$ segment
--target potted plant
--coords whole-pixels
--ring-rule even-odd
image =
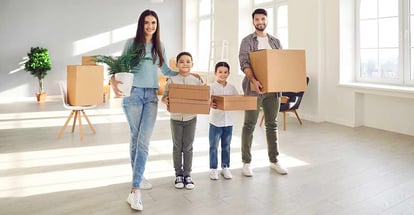
[[[98,63],[105,63],[108,67],[108,75],[115,75],[115,79],[121,81],[123,84],[118,85],[118,89],[122,91],[124,96],[129,96],[131,88],[132,88],[133,74],[131,69],[139,64],[143,60],[153,60],[149,57],[139,57],[138,54],[139,49],[133,49],[126,54],[119,56],[114,56],[96,55],[93,60]]]
[[[46,95],[44,88],[44,79],[47,74],[51,69],[51,63],[48,51],[49,50],[41,47],[31,47],[31,48],[30,52],[26,55],[28,55],[28,60],[25,64],[25,70],[29,72],[38,79],[39,85],[39,89],[37,93],[36,92],[37,101],[40,102],[44,102]]]

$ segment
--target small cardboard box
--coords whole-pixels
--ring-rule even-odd
[[[249,53],[251,65],[255,76],[259,80],[263,87],[262,92],[294,92],[305,91],[307,87],[306,78],[306,69],[305,50],[290,50],[268,49],[266,50],[261,50]]]
[[[206,85],[195,85],[175,84],[171,83],[168,90],[169,90],[168,94],[169,98],[190,99],[195,100],[199,100],[208,101],[210,98],[210,87]]]
[[[77,106],[83,106],[101,104],[103,103],[103,78],[104,70],[103,66],[74,65],[67,65],[67,87],[68,101],[70,105]]]
[[[93,59],[95,58],[92,56],[82,56],[82,65],[97,65],[95,61]]]
[[[169,107],[168,111],[172,113],[196,114],[209,114],[210,106],[210,101],[206,100],[199,100],[185,99],[173,98],[169,98]]]
[[[228,111],[237,110],[256,110],[257,108],[257,97],[255,96],[232,95],[223,95],[219,96],[217,95],[213,95],[211,99],[217,104],[217,109]]]

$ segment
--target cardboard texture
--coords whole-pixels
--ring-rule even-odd
[[[185,99],[173,98],[169,98],[169,106],[168,111],[172,113],[196,114],[209,114],[210,106],[210,101],[208,100],[199,100]]]
[[[307,87],[306,80],[306,67],[305,50],[289,50],[269,49],[267,50],[261,50],[249,53],[251,65],[256,78],[259,80],[263,87],[262,92],[294,92],[305,91]]]
[[[232,95],[225,95],[217,96],[219,95],[214,95],[210,98],[217,104],[217,109],[228,111],[237,110],[256,110],[257,108],[257,97],[255,96]]]
[[[82,56],[82,65],[97,65],[96,62],[93,61],[93,58],[95,57],[91,56]]]
[[[171,83],[169,86],[169,90],[168,94],[169,98],[190,99],[197,100],[201,100],[208,101],[210,98],[210,87],[206,85],[195,85],[175,84]]]
[[[67,65],[67,85],[68,101],[70,105],[77,106],[83,106],[101,104],[103,103],[103,78],[104,70],[103,66],[74,65]]]

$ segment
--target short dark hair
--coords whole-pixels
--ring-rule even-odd
[[[221,61],[222,62],[218,62],[215,66],[215,73],[216,73],[218,68],[222,66],[227,68],[229,71],[230,74],[230,67],[228,63],[227,62]]]
[[[261,8],[257,8],[252,14],[252,19],[254,19],[254,15],[257,14],[262,14],[266,16],[267,18],[267,11],[265,9]]]
[[[193,60],[192,55],[188,52],[180,52],[176,57],[176,62],[178,63],[179,60],[181,56],[186,55],[190,57],[191,59],[192,60]]]

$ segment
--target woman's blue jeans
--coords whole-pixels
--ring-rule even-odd
[[[232,136],[232,130],[233,126],[217,127],[210,123],[209,134],[209,141],[210,145],[209,149],[210,165],[210,169],[217,169],[218,165],[218,160],[217,156],[218,152],[218,145],[221,139],[221,167],[224,168],[229,168],[230,166],[230,147]]]
[[[140,184],[142,180],[148,155],[148,150],[151,136],[154,128],[157,115],[158,101],[157,90],[152,88],[141,88],[133,87],[131,91],[131,96],[123,98],[123,104],[122,106],[127,118],[130,129],[130,153],[132,172],[132,188],[140,188]]]

